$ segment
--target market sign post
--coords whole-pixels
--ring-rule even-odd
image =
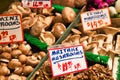
[[[37,8],[48,8],[52,7],[51,0],[22,0],[22,6],[24,7]]]
[[[108,8],[103,8],[105,9],[100,9],[86,12],[84,12],[80,14],[82,23],[83,25],[83,30],[84,32],[90,30],[94,30],[100,28],[105,27],[109,25],[111,25],[111,21],[109,12]]]
[[[24,35],[23,37],[23,32],[21,24],[21,16],[18,14],[1,14],[0,17],[0,44],[6,43],[17,42],[22,42],[24,38],[23,39]]]
[[[64,75],[69,73],[76,72],[83,70],[86,70],[87,69],[87,65],[85,56],[83,48],[84,47],[80,45],[77,45],[73,46],[58,48],[54,48],[48,49],[49,56],[51,64],[52,73],[53,77],[58,77],[56,76]]]

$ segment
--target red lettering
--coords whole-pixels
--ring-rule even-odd
[[[1,34],[0,36],[0,40],[2,40]]]
[[[48,4],[44,4],[44,8],[47,8],[48,6]]]
[[[58,69],[62,70],[61,69],[61,66],[58,62]]]
[[[62,67],[63,71],[67,71],[68,69],[67,63],[65,62],[66,63],[62,63]]]
[[[97,21],[94,21],[93,23],[96,28],[97,26]]]
[[[43,3],[44,2],[39,2],[39,6],[41,6]]]
[[[16,37],[15,33],[14,35],[9,36],[10,41],[13,41]]]
[[[72,66],[72,62],[70,60],[68,63],[68,67],[71,68]]]
[[[8,35],[8,31],[2,31],[1,34],[2,38],[4,38]]]
[[[103,20],[98,20],[98,22],[99,26],[103,25]]]
[[[87,22],[87,26],[90,27],[90,22]]]
[[[76,63],[78,64],[74,65],[74,68],[78,70],[81,66],[80,63]]]
[[[33,2],[33,7],[38,7],[37,2]]]

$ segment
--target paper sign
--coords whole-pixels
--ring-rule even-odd
[[[13,14],[1,14],[0,17],[0,43],[5,43],[18,42],[22,42],[23,40],[23,33],[21,25],[21,16],[16,14],[17,15]]]
[[[98,28],[105,27],[108,25],[112,25],[111,24],[110,16],[108,8],[103,8],[105,9],[100,9],[92,11],[88,11],[88,12],[81,13],[81,19],[83,26],[83,31],[93,30]]]
[[[24,8],[25,7],[26,9],[26,7],[35,8],[48,8],[52,7],[51,0],[22,0],[22,4]]]
[[[50,60],[51,64],[52,73],[53,77],[55,77],[66,74],[73,72],[76,72],[87,69],[86,59],[84,53],[83,46],[79,45],[75,45],[77,46],[73,46],[58,48],[53,48],[48,50]]]

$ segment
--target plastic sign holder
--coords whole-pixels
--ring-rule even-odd
[[[54,47],[48,49],[48,53],[50,60],[52,72],[53,77],[55,77],[71,73],[75,72],[79,72],[80,71],[85,70],[87,69],[87,65],[85,56],[84,52],[83,47],[82,45],[78,45],[70,46],[72,45],[68,46],[64,46],[61,44],[62,45],[57,45],[57,48],[55,44]]]
[[[26,8],[28,7],[33,8],[48,8],[52,7],[51,0],[22,0],[22,6]]]
[[[111,21],[109,12],[108,8],[103,8],[105,9],[100,9],[86,12],[84,12],[80,14],[83,27],[83,31],[85,32],[89,30],[94,30],[100,28],[105,27],[109,25],[111,25]]]
[[[23,31],[21,24],[21,16],[18,14],[1,14],[0,17],[0,44],[9,43],[18,42],[22,42],[24,40]]]

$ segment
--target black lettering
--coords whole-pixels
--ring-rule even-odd
[[[2,17],[0,17],[0,21],[4,21],[4,18]]]
[[[8,21],[8,17],[4,17],[4,21]]]
[[[10,24],[7,22],[5,22],[4,25],[7,26]]]
[[[9,26],[13,25],[13,23],[11,22],[9,22]]]
[[[4,22],[0,22],[0,25],[1,27],[4,26]]]
[[[16,17],[15,15],[15,20],[19,20],[17,15]]]
[[[14,20],[14,16],[10,16],[9,20],[10,18],[10,20]]]

